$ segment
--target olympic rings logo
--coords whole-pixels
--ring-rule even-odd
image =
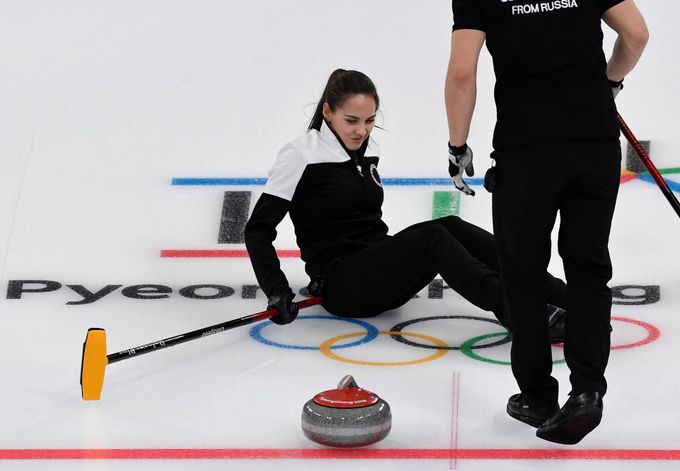
[[[493,324],[500,327],[500,323],[494,319],[472,316],[432,316],[413,319],[397,324],[387,331],[379,331],[376,326],[363,320],[335,316],[307,315],[298,317],[296,321],[307,320],[339,321],[353,324],[362,328],[363,331],[347,333],[327,339],[318,346],[309,346],[279,343],[269,339],[263,335],[263,331],[274,323],[270,321],[260,323],[251,328],[250,335],[253,339],[264,344],[278,348],[302,350],[317,350],[327,357],[340,362],[368,366],[403,366],[429,362],[439,359],[452,350],[457,350],[472,359],[487,363],[507,366],[511,363],[479,355],[479,350],[487,349],[509,343],[512,339],[507,331],[484,334],[465,340],[459,345],[449,345],[443,340],[427,334],[411,331],[403,331],[404,328],[423,322],[442,320],[470,320]],[[400,361],[374,361],[351,359],[336,352],[340,350],[359,346],[373,341],[382,334],[410,347],[433,350],[435,352],[420,358]],[[620,317],[611,317],[612,321],[620,322],[640,328],[646,333],[640,340],[611,346],[611,350],[629,349],[650,344],[659,338],[661,332],[653,325],[642,321]],[[565,363],[564,359],[553,360],[554,364]],[[501,338],[490,342],[484,341],[497,338]],[[561,344],[552,347],[560,348]]]

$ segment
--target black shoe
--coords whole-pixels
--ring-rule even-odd
[[[548,317],[550,343],[555,344],[564,343],[566,330],[566,310],[550,304],[546,304],[546,313]],[[609,329],[610,333],[614,330],[613,329],[610,323]]]
[[[572,445],[578,443],[589,433],[598,426],[601,420],[603,408],[602,395],[597,392],[585,392],[578,395],[572,395],[561,409],[538,428],[536,435],[545,440],[557,443]]]
[[[550,344],[556,344],[563,343],[565,338],[566,324],[566,311],[563,309],[547,303],[546,308],[546,313],[548,317]]]
[[[538,427],[559,410],[559,405],[556,400],[552,405],[534,405],[524,394],[515,394],[509,398],[506,409],[508,414],[512,417],[520,421],[528,424],[534,427]]]

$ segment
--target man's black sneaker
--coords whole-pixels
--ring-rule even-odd
[[[559,405],[556,400],[553,404],[547,405],[536,405],[524,395],[520,393],[514,395],[509,398],[506,409],[508,414],[512,417],[518,420],[528,424],[534,427],[538,427],[550,417],[554,415],[559,409]]]
[[[598,426],[601,420],[603,408],[602,395],[597,392],[585,392],[578,395],[572,395],[562,408],[540,426],[535,434],[540,438],[556,443],[572,445],[578,443],[589,433]]]

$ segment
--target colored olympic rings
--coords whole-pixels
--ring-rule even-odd
[[[622,345],[612,346],[611,349],[614,350],[631,348],[646,345],[656,340],[660,337],[660,333],[659,329],[652,325],[648,323],[637,320],[618,317],[611,317],[612,321],[613,320],[624,322],[640,326],[647,330],[647,337],[640,341],[632,343]]]
[[[421,322],[433,320],[455,319],[470,320],[486,322],[500,326],[500,322],[489,318],[470,316],[437,316],[417,318],[400,323],[387,331],[380,331],[371,323],[358,319],[324,315],[310,315],[308,316],[299,316],[297,320],[329,320],[347,322],[362,327],[366,332],[354,332],[333,337],[322,342],[319,347],[285,344],[265,338],[262,333],[266,327],[272,325],[271,321],[261,322],[250,329],[250,336],[256,341],[279,348],[305,350],[318,350],[327,357],[338,361],[360,365],[379,366],[399,366],[423,363],[435,360],[443,356],[450,350],[459,350],[465,355],[475,360],[498,365],[510,365],[510,362],[493,359],[479,355],[474,350],[483,349],[506,344],[511,340],[510,333],[502,332],[480,335],[466,340],[459,346],[450,346],[444,341],[435,337],[421,333],[402,331],[406,327]],[[382,335],[389,335],[392,339],[409,346],[436,350],[434,354],[413,360],[386,362],[388,361],[374,361],[356,360],[339,355],[331,350],[358,346],[368,343]],[[611,350],[631,348],[647,345],[658,339],[660,335],[659,329],[648,323],[632,319],[619,317],[611,317],[612,321],[617,321],[635,325],[646,329],[647,335],[642,340],[621,345],[612,345]],[[360,336],[358,340],[336,345],[338,342]],[[413,337],[423,340],[428,343],[420,343],[403,337]],[[503,338],[492,342],[479,344],[479,343],[497,337]],[[565,359],[559,359],[552,362],[556,364],[564,363]],[[559,348],[560,344],[553,346]]]
[[[648,323],[633,319],[618,317],[611,317],[611,321],[618,321],[639,326],[643,328],[647,331],[647,336],[640,341],[619,345],[612,345],[609,350],[617,350],[626,349],[643,346],[652,343],[660,337],[660,332],[658,328]]]
[[[443,341],[434,337],[420,333],[396,331],[387,331],[379,333],[389,335],[393,338],[396,336],[414,336],[428,341],[436,346],[440,347],[435,353],[426,357],[419,359],[407,361],[393,362],[379,362],[355,360],[349,359],[336,354],[331,351],[332,346],[338,341],[348,338],[362,335],[362,333],[350,333],[331,338],[323,342],[320,347],[320,351],[329,358],[348,363],[360,365],[373,366],[401,366],[428,362],[439,358],[447,353],[447,344]]]
[[[357,319],[333,316],[309,315],[307,316],[298,316],[297,320],[304,319],[314,319],[338,321],[350,322],[366,329],[365,337],[353,342],[334,346],[333,349],[354,347],[372,341],[378,336],[379,332],[377,328],[371,324]],[[250,335],[253,339],[258,341],[267,345],[288,349],[311,350],[319,350],[320,347],[291,345],[280,343],[264,338],[261,333],[264,328],[275,323],[270,321],[257,324],[250,331]]]
[[[400,332],[405,327],[413,324],[432,320],[451,319],[462,319],[475,320],[492,323],[501,326],[500,322],[494,319],[471,316],[434,316],[432,317],[426,317],[409,320],[396,325],[390,330]],[[428,345],[415,342],[409,340],[400,335],[391,334],[391,337],[395,340],[409,345],[423,348],[436,349],[461,350],[463,346],[454,346]],[[511,342],[511,336],[509,332],[505,332],[505,337],[498,341],[486,344],[473,346],[469,347],[475,349],[488,348],[505,344]]]
[[[466,341],[461,345],[460,349],[462,353],[471,358],[480,361],[499,365],[510,366],[511,362],[490,359],[477,354],[473,350],[476,343],[485,339],[505,335],[508,333],[493,333],[472,338]],[[560,364],[565,363],[564,358],[560,360],[554,360],[552,364]]]

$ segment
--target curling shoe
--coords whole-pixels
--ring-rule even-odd
[[[561,409],[541,425],[535,433],[538,437],[551,442],[570,445],[578,443],[589,433],[598,426],[601,420],[603,408],[602,395],[597,392],[585,392],[578,395],[572,395]]]
[[[506,411],[512,417],[520,421],[528,424],[534,427],[538,427],[559,410],[559,405],[556,400],[553,404],[547,405],[536,405],[525,395],[520,393],[510,397],[508,401]]]
[[[550,344],[556,344],[563,343],[565,338],[566,326],[566,318],[567,312],[561,308],[550,304],[546,304],[546,313],[548,317]]]
[[[566,332],[566,323],[567,311],[559,307],[547,303],[546,308],[546,312],[548,319],[550,343],[553,344],[557,344],[564,343]],[[611,324],[609,325],[609,332],[613,331]]]

